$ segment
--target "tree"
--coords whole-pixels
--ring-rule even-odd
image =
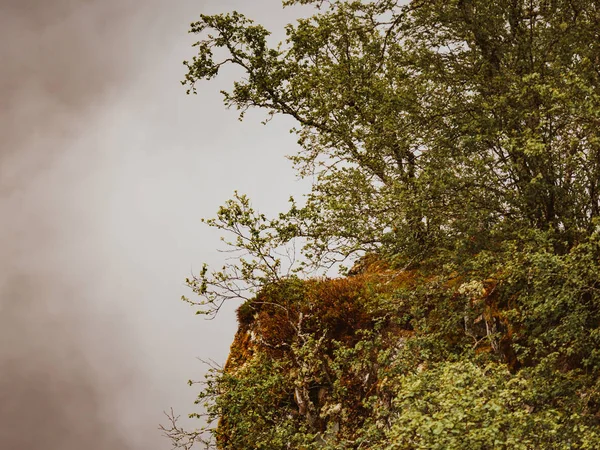
[[[322,8],[319,14],[287,27],[287,40],[281,47],[268,48],[268,31],[237,13],[203,17],[191,27],[193,32],[203,35],[185,81],[193,92],[196,81],[215,77],[223,65],[232,64],[245,70],[247,76],[224,95],[226,104],[244,111],[250,107],[264,108],[270,115],[283,114],[295,118],[302,152],[291,157],[302,174],[316,174],[316,182],[303,216],[309,222],[298,232],[308,236],[317,256],[338,251],[343,257],[358,249],[373,249],[393,240],[397,251],[410,251],[416,242],[421,252],[455,247],[457,241],[475,237],[483,241],[495,230],[526,226],[555,233],[558,240],[566,240],[566,249],[591,230],[600,208],[600,145],[597,140],[600,49],[598,45],[598,5],[593,1],[419,1],[402,6],[399,1],[381,0],[377,1],[288,2],[284,4],[311,3]],[[220,60],[214,54],[226,50]]]
[[[446,336],[462,326],[456,358],[476,359],[483,342],[489,345],[495,363],[507,363],[512,371],[533,370],[541,385],[555,390],[559,409],[577,394],[586,401],[580,407],[583,428],[598,406],[596,381],[600,373],[596,348],[600,345],[599,279],[600,149],[600,4],[594,0],[414,0],[406,4],[397,0],[285,0],[283,5],[311,4],[316,14],[286,27],[287,39],[276,47],[268,46],[269,31],[238,13],[199,17],[190,30],[201,36],[183,84],[194,94],[196,83],[216,77],[223,65],[237,66],[245,75],[224,93],[225,104],[243,112],[252,107],[266,110],[267,116],[286,115],[295,119],[300,152],[290,156],[300,175],[314,177],[313,189],[301,206],[292,199],[290,209],[272,220],[254,211],[247,197],[236,195],[209,224],[234,234],[233,249],[244,253],[239,260],[214,273],[205,267],[200,275],[187,281],[202,300],[190,301],[208,315],[216,313],[223,302],[235,296],[252,302],[262,290],[364,253],[375,253],[397,270],[418,270],[436,277],[443,290],[428,285],[416,303],[429,305],[411,318],[426,340]],[[442,353],[433,352],[430,363],[442,364]],[[484,331],[474,331],[475,323],[484,324]],[[446,377],[445,368],[431,375]],[[486,376],[481,364],[474,372]]]

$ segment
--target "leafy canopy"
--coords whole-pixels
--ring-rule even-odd
[[[224,96],[225,103],[243,112],[252,107],[295,119],[300,151],[290,156],[300,175],[313,177],[313,188],[302,208],[295,204],[273,224],[258,216],[262,224],[249,225],[245,217],[234,225],[221,216],[247,210],[247,199],[237,198],[219,213],[220,228],[246,227],[256,241],[241,247],[254,255],[263,239],[272,239],[265,249],[301,237],[309,263],[326,266],[361,251],[380,251],[412,264],[439,256],[447,258],[464,251],[470,255],[531,228],[547,233],[557,252],[563,253],[591,233],[600,210],[600,143],[597,130],[600,122],[600,48],[599,5],[594,0],[416,0],[406,4],[395,0],[339,1],[284,1],[284,5],[311,4],[319,9],[315,15],[286,26],[286,41],[270,47],[268,30],[237,13],[201,17],[190,30],[202,37],[195,45],[198,54],[186,64],[188,71],[184,83],[192,93],[199,81],[216,77],[223,66],[234,65],[245,73]]]
[[[268,116],[282,115],[294,118],[299,151],[289,156],[300,176],[312,178],[312,190],[301,204],[290,198],[290,209],[271,219],[254,210],[248,198],[236,193],[207,224],[229,233],[236,259],[217,271],[204,270],[187,282],[201,299],[189,300],[202,314],[215,315],[225,300],[244,298],[241,327],[261,338],[240,369],[213,372],[199,401],[208,399],[209,419],[223,418],[220,431],[213,430],[223,448],[290,448],[536,448],[598,448],[600,401],[600,220],[600,4],[595,0],[366,0],[285,0],[283,6],[312,5],[316,14],[286,26],[286,40],[272,46],[269,31],[240,14],[202,15],[190,30],[200,36],[183,85],[193,94],[199,82],[216,77],[224,66],[235,66],[244,73],[224,95],[225,105],[239,109],[241,118],[249,108],[261,108]],[[374,321],[394,319],[388,329],[375,333],[372,324],[361,328],[364,340],[328,340],[339,347],[321,346],[328,318],[344,311],[316,313],[326,295],[312,297],[311,308],[294,317],[290,298],[297,298],[310,283],[298,279],[363,253],[375,253],[390,266],[391,279],[416,270],[425,282],[400,290],[390,281],[351,297],[368,305],[379,304]],[[279,334],[260,333],[261,324],[280,316],[290,322],[280,329],[297,330],[297,335],[279,343],[288,353],[271,354],[267,343]],[[264,297],[287,286],[298,289],[282,299]],[[308,333],[300,323],[321,323]],[[365,396],[357,399],[350,394],[366,387]],[[312,397],[323,390],[327,402]],[[263,318],[265,304],[274,309]]]

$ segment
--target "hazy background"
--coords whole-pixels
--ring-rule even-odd
[[[289,194],[302,192],[284,155],[295,152],[295,138],[288,133],[289,123],[279,119],[265,128],[259,124],[260,114],[252,115],[242,124],[234,111],[224,110],[218,93],[236,73],[224,73],[224,79],[202,85],[198,96],[188,97],[179,82],[185,73],[181,61],[194,55],[187,25],[200,14],[238,9],[272,27],[291,21],[299,10],[281,10],[279,0],[194,1],[190,0],[0,0],[0,291],[0,450],[149,450],[170,448],[157,429],[164,410],[172,406],[180,413],[190,412],[195,390],[186,386],[188,378],[200,379],[204,368],[196,357],[224,361],[235,330],[232,307],[211,322],[204,321],[178,299],[188,293],[182,281],[205,261],[220,264],[219,237],[199,223],[201,217],[211,216],[235,188],[250,195],[259,210],[272,213],[284,207]]]

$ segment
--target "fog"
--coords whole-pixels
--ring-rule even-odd
[[[266,127],[260,125],[261,114],[253,114],[241,124],[235,112],[224,110],[219,93],[236,73],[224,73],[224,79],[202,85],[198,96],[189,97],[179,82],[185,73],[181,61],[194,55],[187,25],[200,14],[238,9],[272,26],[291,21],[296,11],[280,12],[280,1],[102,0],[0,0],[0,221],[0,449],[32,450],[169,449],[169,444],[156,428],[163,419],[162,411],[171,407],[183,414],[191,411],[195,391],[185,381],[200,378],[205,368],[195,357],[224,361],[235,330],[232,304],[213,321],[204,321],[178,299],[188,293],[182,281],[205,262],[221,264],[218,235],[202,226],[199,218],[211,216],[235,188],[251,196],[259,210],[273,213],[284,206],[289,195],[301,193],[307,187],[296,181],[285,155],[295,152],[295,139],[287,133],[290,124],[280,119]]]

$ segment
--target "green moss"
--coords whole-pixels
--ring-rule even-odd
[[[236,311],[238,323],[242,326],[247,326],[251,324],[254,319],[254,317],[256,310],[251,299],[243,303]]]

